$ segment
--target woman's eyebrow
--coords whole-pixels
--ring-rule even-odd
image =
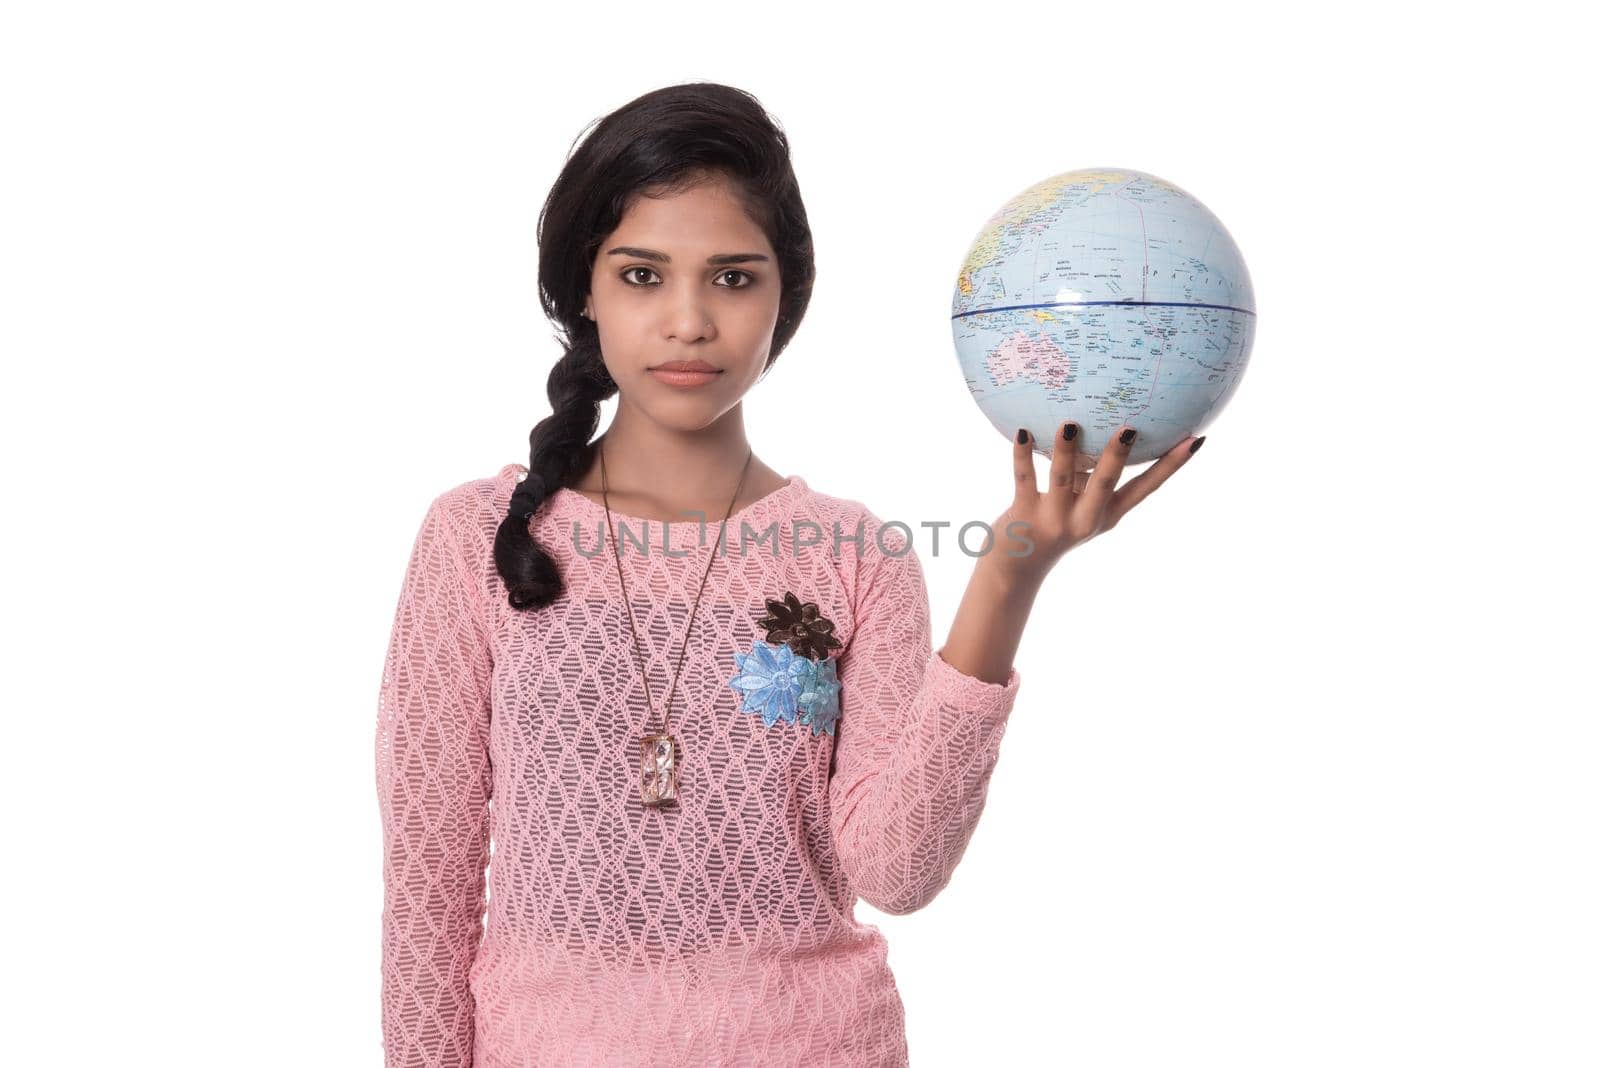
[[[619,255],[650,260],[662,263],[671,263],[670,255],[653,250],[627,246],[618,246],[608,250],[607,255]],[[716,254],[707,258],[706,263],[714,266],[750,262],[766,262],[770,257],[759,253]]]

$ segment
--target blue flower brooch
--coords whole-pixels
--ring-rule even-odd
[[[733,653],[738,671],[727,684],[742,696],[742,710],[759,715],[769,729],[780,720],[810,726],[814,735],[825,733],[833,736],[840,709],[836,662],[829,654],[843,645],[833,634],[835,623],[822,616],[815,602],[801,602],[793,592],[786,592],[781,600],[767,599],[767,614],[757,621],[766,630],[766,640],[756,639],[748,653]]]

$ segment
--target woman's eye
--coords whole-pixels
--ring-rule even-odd
[[[622,274],[624,281],[631,285],[648,285],[652,283],[629,281],[629,276],[641,271],[651,275],[655,273],[651,268],[639,266],[626,268]]]
[[[727,288],[746,288],[753,284],[753,276],[748,273],[741,270],[730,270],[723,273],[722,277],[729,275],[739,275],[747,280],[739,285],[728,286]]]

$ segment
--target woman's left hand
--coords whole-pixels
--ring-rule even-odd
[[[1110,529],[1189,460],[1204,438],[1186,438],[1121,488],[1116,487],[1136,437],[1135,429],[1125,426],[1113,436],[1090,471],[1077,471],[1078,435],[1066,439],[1066,429],[1077,425],[1066,421],[1057,430],[1050,466],[1050,484],[1042,494],[1037,487],[1032,437],[1020,429],[1013,447],[1014,502],[993,525],[995,541],[982,560],[1008,578],[1037,584],[1068,550]],[[1023,555],[1011,556],[1008,551],[1022,551],[1027,541],[1034,543]],[[1007,524],[1018,524],[1009,535]]]
[[[1189,459],[1204,437],[1185,439],[1120,489],[1116,485],[1130,453],[1135,435],[1124,425],[1108,444],[1090,472],[1078,472],[1076,439],[1064,438],[1065,422],[1058,431],[1051,462],[1050,486],[1044,494],[1037,489],[1032,440],[1021,436],[1013,449],[1014,503],[995,521],[989,550],[980,556],[957,611],[948,640],[937,654],[960,672],[991,683],[1008,682],[1025,624],[1046,574],[1069,549],[1115,526],[1129,512]]]

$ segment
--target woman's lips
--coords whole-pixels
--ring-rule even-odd
[[[653,368],[648,371],[662,383],[677,387],[694,387],[706,384],[719,376],[720,371],[684,370],[675,370],[663,368]]]

